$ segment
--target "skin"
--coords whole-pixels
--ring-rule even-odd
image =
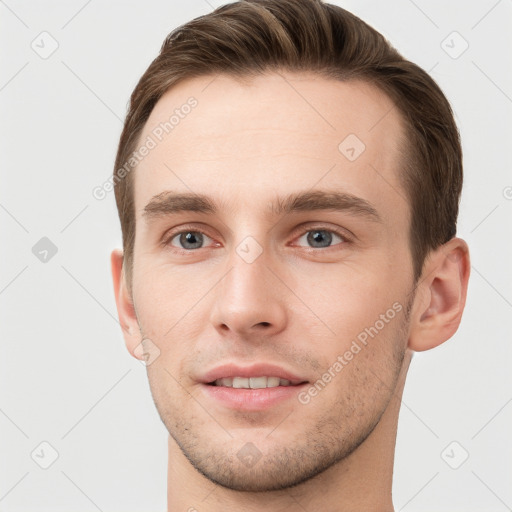
[[[141,142],[192,95],[199,103],[140,163],[135,172],[136,233],[133,274],[133,297],[129,293],[123,270],[123,251],[113,250],[111,259],[116,303],[128,351],[141,359],[141,340],[148,337],[160,355],[146,367],[152,394],[161,418],[169,432],[168,511],[267,511],[322,510],[380,512],[393,510],[391,495],[394,450],[400,401],[412,352],[430,349],[449,339],[458,328],[465,303],[470,264],[466,242],[456,237],[429,255],[418,283],[414,284],[409,239],[410,208],[399,180],[401,143],[405,132],[402,120],[389,98],[369,84],[357,81],[343,83],[308,73],[265,73],[242,83],[224,75],[195,78],[172,87],[157,103],[140,138]],[[221,362],[273,362],[314,384],[351,346],[353,340],[397,303],[402,308],[307,405],[294,398],[260,412],[231,410],[207,398],[197,378]],[[345,192],[366,200],[378,213],[380,221],[348,211],[317,210],[275,215],[267,208],[279,195],[316,190]],[[149,219],[143,215],[145,206],[157,195],[168,190],[209,195],[219,206],[218,213],[182,212]],[[355,161],[349,161],[337,148],[348,134],[355,134],[367,147]],[[259,244],[262,252],[251,264],[241,257],[236,248],[249,235]],[[251,468],[236,455],[250,441],[262,456]],[[179,235],[181,229],[207,235],[192,250]],[[324,246],[307,237],[319,230]]]

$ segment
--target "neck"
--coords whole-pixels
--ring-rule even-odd
[[[225,488],[210,481],[196,470],[186,458],[171,436],[168,441],[168,512],[222,512],[240,510],[247,512],[258,512],[263,509],[267,512],[306,510],[326,510],[338,512],[393,512],[392,493],[392,480],[398,416],[405,379],[411,356],[408,350],[397,385],[395,393],[380,420],[372,432],[361,445],[347,457],[315,477],[299,485],[285,490],[268,492],[241,492]]]

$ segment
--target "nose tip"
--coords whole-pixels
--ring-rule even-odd
[[[268,334],[280,332],[286,324],[285,300],[282,296],[282,290],[276,285],[275,278],[261,262],[248,264],[240,260],[225,277],[216,290],[216,295],[211,316],[211,322],[219,332],[226,334],[231,331],[245,338],[250,334],[263,333]]]

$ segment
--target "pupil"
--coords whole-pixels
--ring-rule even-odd
[[[182,234],[180,238],[180,242],[185,249],[191,249],[200,247],[202,243],[202,235],[197,232],[189,232],[185,234]],[[190,244],[194,247],[187,246],[187,244]]]
[[[312,231],[308,236],[308,243],[309,243],[317,247],[325,247],[329,246],[332,240],[332,236],[329,232],[320,230],[318,231]],[[319,243],[321,245],[314,245]]]

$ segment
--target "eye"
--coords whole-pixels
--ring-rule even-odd
[[[333,230],[320,227],[305,231],[299,238],[299,246],[315,249],[323,249],[342,244],[350,241],[344,233]],[[214,240],[201,231],[192,229],[182,229],[181,231],[171,234],[164,243],[165,246],[171,246],[179,250],[191,252],[198,249],[204,248],[209,241],[210,245]]]
[[[326,229],[316,228],[318,229],[311,229],[305,232],[299,239],[299,241],[305,238],[305,242],[313,248],[324,248],[332,246],[333,241],[340,240],[334,245],[338,245],[341,241],[341,243],[348,241],[345,237],[335,231]]]
[[[192,250],[202,248],[203,244],[206,240],[212,240],[212,239],[200,231],[186,230],[175,234],[166,242],[166,245],[170,245],[177,248],[185,250]]]

